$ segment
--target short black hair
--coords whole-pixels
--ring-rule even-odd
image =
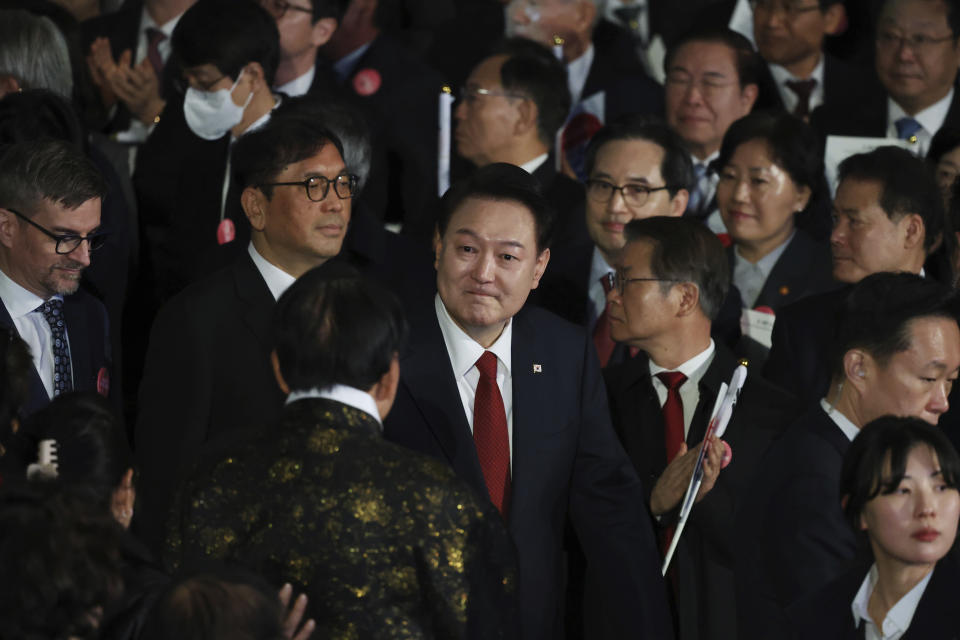
[[[728,292],[731,280],[729,263],[723,246],[717,236],[701,223],[682,217],[655,216],[648,218],[631,220],[624,228],[626,242],[647,241],[653,245],[651,260],[651,272],[654,277],[665,279],[659,284],[664,295],[676,284],[667,280],[695,283],[699,290],[699,305],[705,316],[712,321],[716,318]]]
[[[506,91],[525,95],[536,105],[538,112],[538,134],[542,143],[552,148],[557,131],[563,126],[571,107],[571,97],[568,85],[566,67],[546,46],[527,38],[516,37],[503,40],[494,50],[492,55],[503,55],[507,56],[500,70],[501,85]]]
[[[340,384],[367,390],[377,383],[388,370],[394,357],[401,353],[408,331],[402,307],[394,295],[379,285],[363,278],[351,267],[334,262],[312,269],[298,279],[279,299],[273,318],[273,345],[284,380],[291,390],[306,390]]]
[[[832,360],[832,373],[838,379],[842,379],[844,374],[843,357],[850,349],[864,349],[880,366],[885,366],[892,356],[909,349],[911,321],[931,317],[957,321],[957,297],[951,289],[929,278],[906,272],[881,272],[867,276],[852,287],[838,313]]]
[[[468,177],[453,184],[441,199],[437,228],[441,238],[445,233],[449,222],[455,212],[469,199],[479,199],[517,202],[529,210],[534,220],[537,249],[539,253],[550,247],[555,223],[555,212],[543,194],[539,182],[529,173],[518,166],[506,163],[493,163],[478,169]]]
[[[926,155],[926,160],[934,165],[938,163],[943,156],[960,146],[960,128],[947,125],[949,126],[942,126],[933,137]]]
[[[203,570],[177,578],[164,589],[151,609],[144,624],[141,640],[278,640],[285,637],[282,627],[282,613],[276,592],[262,579],[237,566],[215,567],[204,566]]]
[[[93,199],[103,199],[107,191],[106,182],[97,167],[78,150],[67,142],[50,139],[41,139],[0,146],[0,207],[11,208],[30,218],[35,214],[35,209],[45,200],[72,210]]]
[[[252,62],[257,62],[262,66],[266,85],[273,85],[280,54],[279,35],[275,20],[270,13],[253,0],[199,0],[180,17],[172,36],[172,50],[183,70],[209,63],[235,81],[243,67]]]
[[[942,0],[946,8],[947,14],[947,23],[955,40],[960,34],[960,0]],[[876,26],[884,9],[891,0],[882,0],[876,4],[872,23]]]
[[[880,206],[891,221],[897,222],[906,214],[918,214],[923,221],[925,228],[924,246],[928,253],[942,232],[944,219],[943,200],[933,170],[930,165],[907,150],[891,146],[883,146],[866,153],[852,155],[841,162],[838,169],[838,179],[840,183],[848,179],[878,183],[881,187]]]
[[[668,75],[675,55],[684,45],[694,42],[707,42],[725,45],[734,53],[740,88],[753,84],[759,84],[763,62],[751,43],[745,36],[725,26],[711,25],[698,25],[681,36],[669,47],[664,59],[664,70]]]
[[[20,92],[10,93],[0,99],[0,144],[9,144],[40,139],[47,137],[67,141],[80,151],[86,148],[85,133],[81,122],[70,102],[53,92],[45,89],[34,89]]]
[[[5,487],[0,493],[0,585],[0,638],[98,638],[99,632],[89,614],[97,607],[107,608],[122,590],[121,529],[111,516],[96,508],[65,486],[38,485],[31,487]]]
[[[273,181],[287,166],[316,155],[326,144],[333,144],[343,158],[343,147],[339,139],[320,122],[303,114],[300,100],[286,108],[282,105],[276,109],[266,124],[240,137],[235,144],[232,153],[232,164],[235,177],[240,189]],[[272,197],[273,187],[259,187],[268,199]]]
[[[589,142],[585,155],[585,167],[587,176],[591,175],[595,166],[596,158],[603,146],[616,141],[643,140],[659,146],[663,151],[660,171],[672,199],[680,189],[690,190],[694,182],[693,163],[679,136],[659,118],[641,114],[627,114],[616,119],[599,130]]]
[[[829,203],[830,196],[824,173],[822,146],[819,135],[802,119],[782,111],[761,111],[748,114],[732,123],[724,136],[716,163],[716,168],[721,171],[731,160],[738,147],[752,140],[764,141],[771,159],[776,165],[785,171],[796,186],[810,188],[811,196],[802,214],[820,210]]]
[[[941,429],[915,417],[883,416],[867,424],[861,429],[844,456],[840,482],[840,495],[846,499],[843,508],[845,516],[855,532],[860,532],[860,518],[866,504],[877,496],[893,493],[905,476],[907,459],[911,451],[918,447],[926,446],[935,451],[945,485],[954,489],[960,488],[960,458],[950,441]]]
[[[101,396],[92,392],[72,392],[57,396],[47,406],[33,414],[24,422],[16,440],[23,442],[20,453],[24,471],[30,463],[37,462],[38,445],[41,440],[54,439],[57,444],[58,472],[55,482],[73,487],[86,493],[92,501],[108,511],[114,490],[120,485],[124,474],[134,465],[122,426],[111,405]]]
[[[336,19],[339,25],[342,21],[344,15],[348,4],[348,0],[311,0],[313,22],[315,23],[319,20],[325,18],[332,18]]]

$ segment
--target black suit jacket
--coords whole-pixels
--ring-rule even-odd
[[[278,422],[254,438],[212,455],[183,487],[166,551],[170,567],[194,569],[211,560],[239,562],[276,585],[289,582],[309,597],[307,615],[316,620],[318,637],[384,638],[402,636],[487,639],[519,637],[515,553],[499,513],[486,501],[478,501],[469,487],[441,462],[383,440],[378,423],[369,414],[333,400],[309,398],[286,405]]]
[[[532,639],[560,637],[561,598],[564,590],[563,539],[566,520],[570,518],[593,570],[604,579],[607,616],[621,637],[634,636],[665,638],[671,634],[663,582],[659,574],[652,530],[644,509],[642,488],[610,425],[604,388],[592,344],[582,330],[530,305],[513,318],[512,370],[513,412],[512,494],[508,523],[519,556],[522,637]],[[401,359],[401,384],[392,410],[385,423],[386,438],[445,461],[481,496],[488,496],[472,436],[461,402],[451,364],[433,307],[427,305],[411,322],[413,329],[409,352]]]
[[[829,110],[857,110],[861,108],[864,96],[877,96],[881,90],[878,82],[872,69],[864,69],[839,59],[828,53],[823,53],[823,81],[824,103],[814,109],[813,113],[821,112],[825,107]],[[765,64],[764,73],[774,90],[771,95],[770,108],[785,109],[782,96],[769,69]],[[871,107],[876,108],[875,104]]]
[[[539,181],[546,198],[557,214],[554,230],[552,246],[559,246],[590,241],[585,224],[585,190],[581,183],[556,170],[555,165],[555,156],[552,151],[545,162],[531,174]]]
[[[824,640],[864,640],[864,630],[854,628],[851,610],[851,605],[868,571],[869,566],[858,566],[813,596],[791,607],[788,612],[794,637],[798,639],[814,637]],[[960,569],[953,558],[948,556],[937,563],[908,628],[901,640],[960,640],[960,616],[956,604],[957,593],[960,593]]]
[[[664,115],[664,100],[663,89],[658,83],[648,76],[638,58],[632,38],[626,30],[603,17],[595,27],[592,40],[595,53],[582,93],[581,101],[601,91],[606,91],[605,108],[605,124],[621,115],[639,112],[655,115]]]
[[[720,474],[712,491],[693,508],[675,558],[677,596],[675,601],[680,638],[737,638],[734,569],[734,510],[752,489],[750,481],[766,448],[778,434],[795,404],[792,397],[758,377],[749,375],[723,439],[730,445],[733,455],[731,462]],[[648,358],[642,353],[630,361],[604,371],[614,427],[647,490],[651,491],[667,464],[662,410],[651,379]],[[691,450],[705,437],[710,415],[721,384],[728,381],[739,364],[732,351],[718,344],[713,359],[699,384],[700,400],[695,409],[686,441]],[[663,527],[673,523],[675,514],[660,521]]]
[[[74,390],[98,392],[98,379],[106,383],[108,390],[111,372],[111,358],[109,328],[106,310],[101,302],[81,289],[75,293],[64,297],[63,309],[70,348]],[[27,399],[20,412],[21,419],[45,406],[51,401],[36,369],[31,368]],[[16,330],[7,309],[0,300],[0,327],[12,331]]]
[[[821,588],[849,568],[856,555],[856,539],[840,508],[839,481],[843,457],[851,442],[819,405],[815,405],[789,428],[769,449],[752,481],[753,489],[738,511],[736,522],[736,590],[739,639],[781,638],[787,635],[785,608]]]

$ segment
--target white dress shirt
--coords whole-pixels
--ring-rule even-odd
[[[590,275],[590,279],[588,285],[588,298],[590,306],[590,327],[591,333],[597,320],[606,308],[606,294],[600,280],[604,276],[615,271],[607,262],[598,248],[594,246],[592,255]]]
[[[907,630],[911,622],[920,601],[933,573],[932,570],[893,606],[887,613],[879,628],[869,615],[868,608],[869,600],[876,586],[879,574],[875,562],[860,587],[851,605],[855,626],[859,627],[861,621],[864,621],[864,640],[899,640]]]
[[[502,397],[506,415],[512,469],[512,447],[513,443],[511,350],[512,344],[512,321],[508,321],[503,331],[493,345],[485,349],[462,330],[450,316],[438,293],[435,298],[435,309],[447,352],[450,358],[461,400],[470,430],[473,432],[474,402],[480,375],[475,363],[485,351],[492,351],[497,358],[497,384]]]
[[[567,68],[568,87],[571,95],[572,105],[577,105],[583,97],[583,92],[595,55],[594,47],[591,43],[580,57],[568,63]]]
[[[251,241],[248,247],[248,252],[256,267],[266,283],[271,293],[276,300],[295,282],[296,278],[281,269],[264,258],[257,250]]]
[[[684,421],[684,437],[686,438],[697,406],[700,400],[699,383],[712,361],[715,350],[715,342],[711,339],[708,347],[703,351],[674,369],[666,369],[649,360],[649,368],[654,389],[656,391],[661,409],[666,401],[668,393],[666,385],[657,377],[658,373],[668,371],[678,371],[684,374],[687,379],[678,390],[683,409]]]
[[[799,101],[797,94],[787,86],[787,82],[792,80],[799,81],[812,79],[818,81],[809,96],[809,112],[812,113],[814,109],[824,104],[824,58],[821,54],[819,61],[808,78],[798,78],[792,75],[785,67],[772,63],[767,64],[775,81],[786,111],[792,113],[797,106]]]
[[[820,403],[821,407],[827,414],[835,424],[851,442],[859,434],[859,428],[843,414],[827,402],[826,398],[822,398]]]
[[[544,153],[520,165],[520,167],[532,175],[548,158],[548,154]]]
[[[298,97],[304,95],[309,91],[314,79],[316,70],[312,65],[307,72],[280,86],[274,88],[277,92],[282,93],[290,97]]]
[[[329,399],[352,407],[368,414],[375,419],[382,429],[382,420],[374,398],[367,392],[351,386],[337,384],[321,389],[315,389],[292,391],[286,399],[285,405],[302,399],[309,398]]]
[[[939,129],[943,126],[953,98],[955,89],[951,88],[947,95],[941,100],[912,116],[923,127],[916,134],[917,138],[916,153],[922,157],[926,155],[933,137]],[[909,115],[893,99],[888,97],[888,104],[887,137],[897,138],[896,121]]]
[[[6,309],[20,338],[26,343],[30,350],[34,365],[49,397],[52,398],[54,393],[54,360],[52,331],[42,313],[36,309],[46,301],[18,284],[0,270],[0,300]],[[65,333],[69,347],[69,336],[68,327],[65,327]],[[62,300],[62,295],[53,296]]]

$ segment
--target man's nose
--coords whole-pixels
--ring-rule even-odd
[[[492,281],[495,267],[495,256],[489,252],[485,252],[478,257],[474,265],[473,274],[474,279],[480,282],[488,282]]]

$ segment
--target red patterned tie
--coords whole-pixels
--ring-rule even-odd
[[[608,363],[611,357],[615,347],[615,343],[612,339],[609,320],[606,303],[603,311],[597,319],[593,333],[593,338],[596,350],[600,361],[601,367],[605,367]],[[599,279],[606,295],[609,293],[612,287],[611,279],[607,273]]]
[[[662,409],[665,426],[665,436],[667,463],[671,462],[676,456],[684,440],[684,419],[683,408],[678,389],[688,379],[682,372],[661,372],[656,375],[667,388],[667,397]]]
[[[508,511],[511,491],[509,442],[505,410],[502,397],[496,380],[497,358],[492,352],[485,351],[476,364],[480,376],[475,395],[473,433],[479,460],[491,500],[506,521]]]
[[[147,57],[156,74],[158,80],[162,77],[164,62],[159,50],[159,44],[168,38],[160,29],[151,28],[147,28],[146,32],[148,40]]]

